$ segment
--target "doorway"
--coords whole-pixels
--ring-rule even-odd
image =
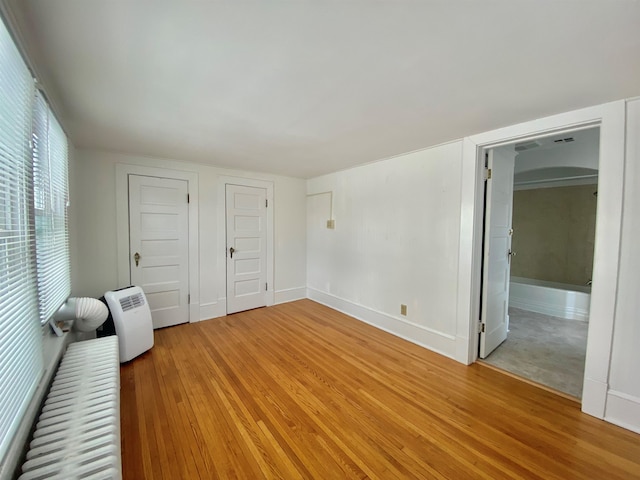
[[[479,357],[491,365],[575,397],[581,398],[585,365],[596,217],[596,205],[600,128],[592,128],[574,132],[561,132],[553,135],[488,149],[486,153],[488,175],[485,194],[481,311],[482,327],[479,336]]]
[[[503,145],[552,135],[558,132],[570,132],[600,126],[600,158],[605,159],[599,166],[597,205],[596,234],[585,369],[581,410],[599,419],[605,418],[608,397],[613,395],[609,385],[613,335],[620,269],[620,253],[625,160],[626,102],[622,100],[539,119],[465,138],[463,144],[462,176],[457,299],[457,330],[461,336],[455,357],[467,365],[478,360],[478,353],[481,283],[482,247],[484,211],[483,192],[484,150]]]

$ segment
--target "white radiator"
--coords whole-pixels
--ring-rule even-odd
[[[119,348],[117,336],[103,338],[74,343],[69,346],[60,364],[36,426],[35,432],[19,480],[121,479],[120,428],[120,409]]]

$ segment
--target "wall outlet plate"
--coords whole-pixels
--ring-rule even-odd
[[[335,220],[333,219],[329,219],[331,220],[327,220],[326,225],[328,230],[329,229],[334,229],[335,227]]]
[[[407,305],[403,304],[401,304],[400,307],[400,311],[401,315],[406,316],[407,314]]]

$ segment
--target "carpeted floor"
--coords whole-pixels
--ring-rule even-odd
[[[581,399],[582,393],[588,322],[564,319],[518,309],[510,308],[510,329],[507,340],[489,355],[484,361],[497,367],[577,397]]]

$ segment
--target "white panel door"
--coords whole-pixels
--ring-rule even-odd
[[[480,357],[485,358],[507,338],[509,320],[508,305],[510,273],[512,221],[513,185],[515,152],[510,148],[503,147],[490,150],[488,154],[488,167],[491,174],[487,181],[486,192],[483,277],[482,303],[481,320],[484,327],[480,337]]]
[[[182,180],[133,175],[129,175],[130,268],[132,285],[140,286],[144,291],[151,310],[154,329],[189,322],[188,230],[188,183]]]
[[[226,184],[226,191],[227,289],[227,313],[229,314],[250,309],[266,306],[267,280],[266,266],[267,262],[266,253],[266,209],[267,191],[262,188]]]

